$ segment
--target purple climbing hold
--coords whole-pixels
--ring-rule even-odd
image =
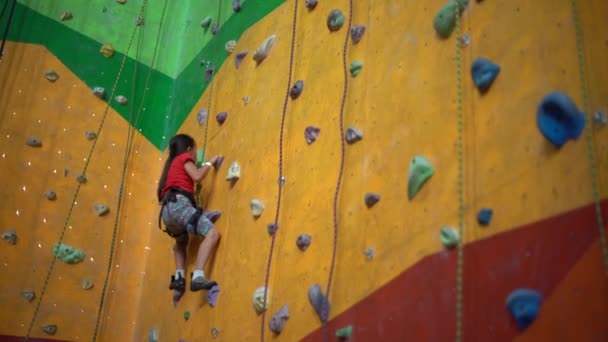
[[[233,0],[233,8],[234,12],[238,12],[237,13],[241,10],[241,1],[239,0]]]
[[[204,211],[203,214],[207,219],[213,223],[214,223],[221,217],[222,213],[221,211]]]
[[[224,160],[224,157],[222,156],[218,156],[218,157],[215,163],[214,162],[214,167],[216,170],[220,168]]]
[[[217,301],[220,291],[220,286],[218,285],[214,285],[207,293],[207,300],[209,304],[211,307],[215,307],[217,305]]]
[[[242,62],[248,53],[248,50],[243,50],[235,55],[235,65],[238,70]]]
[[[356,25],[351,28],[351,37],[353,41],[354,44],[356,44],[361,40],[363,36],[366,31],[366,27],[362,25]]]
[[[321,322],[325,322],[328,320],[330,309],[330,304],[326,296],[322,292],[320,286],[317,284],[315,284],[309,288],[308,294],[309,300],[315,311],[320,318]]]
[[[295,100],[296,99],[299,97],[303,90],[304,82],[301,80],[299,80],[295,82],[290,91],[290,94],[291,98]]]
[[[310,10],[314,9],[318,3],[318,0],[306,0],[306,7]]]
[[[173,301],[175,308],[177,305],[177,304],[182,297],[184,295],[185,291],[175,290],[173,292]]]
[[[289,313],[287,304],[286,304],[281,307],[281,309],[274,315],[269,323],[269,326],[272,331],[277,334],[280,334],[284,328],[284,326],[286,322],[289,318]]]
[[[352,144],[362,139],[363,137],[363,133],[357,129],[353,127],[348,127],[346,131],[345,138],[346,142],[350,144]]]
[[[216,117],[217,122],[221,125],[224,123],[227,118],[228,114],[227,112],[221,112],[217,114]]]
[[[199,124],[201,126],[205,124],[207,119],[208,111],[205,109],[200,109],[197,115],[197,120]]]
[[[298,247],[301,251],[304,251],[310,246],[312,238],[309,234],[300,234],[297,239],[296,242],[296,243]]]
[[[312,144],[317,138],[320,132],[320,128],[313,126],[309,126],[305,128],[305,138],[308,144]]]
[[[267,226],[267,230],[269,235],[273,236],[275,234],[279,227],[278,228],[278,224],[270,223]]]
[[[212,77],[214,73],[214,68],[212,67],[207,67],[205,71],[205,81],[208,82]]]
[[[219,25],[217,23],[213,23],[215,24],[212,24],[210,31],[211,31],[212,35],[216,35],[218,33],[219,29]]]
[[[366,204],[368,208],[370,208],[376,204],[380,199],[380,194],[376,193],[366,193],[365,196],[365,204]]]

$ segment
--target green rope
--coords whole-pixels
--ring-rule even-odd
[[[88,155],[86,159],[82,174],[85,175],[89,165],[92,155],[94,151],[107,116],[108,111],[122,73],[128,56],[128,52],[130,49],[137,31],[137,26],[131,36],[127,48],[124,53],[123,59],[111,92],[110,97],[105,109],[99,126],[97,132],[97,139],[94,140]],[[45,293],[53,270],[57,259],[57,258],[54,254],[48,271],[47,272],[41,292],[35,308],[33,316],[29,324],[25,339],[27,341],[28,341]],[[74,208],[82,183],[78,182],[67,217],[58,240],[58,244],[61,244]],[[143,13],[147,0],[145,0],[141,8],[140,15]]]
[[[571,0],[572,9],[575,26],[578,62],[581,86],[582,104],[583,113],[587,113],[589,125],[586,128],[586,137],[587,153],[592,184],[593,197],[603,257],[605,273],[608,277],[608,248],[604,226],[601,204],[601,197],[599,187],[598,173],[593,141],[593,128],[591,123],[593,122],[592,114],[589,113],[589,106],[584,54],[583,41],[583,35],[581,21],[576,0]]]
[[[457,100],[458,98],[457,111],[458,139],[457,144],[458,172],[458,228],[460,239],[457,248],[456,311],[456,342],[462,341],[463,335],[463,285],[464,281],[463,277],[464,259],[463,253],[464,235],[464,190],[463,141],[463,101],[462,78],[462,66],[461,47],[459,39],[462,34],[462,29],[460,23],[461,12],[460,14],[461,0],[457,0],[456,11],[456,31],[457,35],[456,44],[456,68],[457,90]]]

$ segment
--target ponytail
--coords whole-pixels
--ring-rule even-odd
[[[183,153],[188,151],[188,148],[194,147],[195,143],[194,139],[188,135],[184,134],[178,134],[171,139],[169,143],[169,155],[166,161],[160,178],[158,183],[157,194],[158,201],[161,202],[162,200],[161,195],[163,190],[165,186],[167,174],[174,158]]]

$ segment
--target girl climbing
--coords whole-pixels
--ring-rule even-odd
[[[161,206],[159,222],[160,229],[160,217],[164,221],[166,228],[165,232],[176,240],[174,252],[176,267],[175,275],[172,275],[169,289],[185,292],[185,268],[187,248],[189,237],[188,233],[200,235],[204,237],[200,245],[190,286],[191,291],[208,290],[218,283],[205,277],[204,267],[210,254],[221,237],[211,220],[204,215],[201,209],[197,207],[194,197],[194,183],[202,180],[219,158],[213,157],[199,168],[195,166],[196,154],[196,144],[193,138],[185,134],[178,134],[171,139],[169,145],[169,156],[166,162],[158,184],[157,196]]]

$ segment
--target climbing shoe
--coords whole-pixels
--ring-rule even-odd
[[[213,281],[201,276],[199,276],[191,281],[190,288],[191,291],[208,290],[218,284],[214,281]]]
[[[185,291],[186,282],[184,278],[180,275],[176,280],[175,275],[171,275],[171,282],[169,286],[170,291],[171,290],[175,290],[183,292]]]

